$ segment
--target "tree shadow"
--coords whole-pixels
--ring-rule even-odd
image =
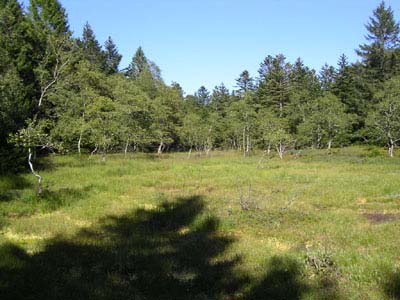
[[[261,280],[251,288],[244,299],[259,300],[294,300],[307,299],[330,300],[341,299],[337,279],[333,274],[315,274],[315,278],[312,280],[306,274],[304,267],[298,260],[287,256],[276,256],[268,261],[266,268],[266,273],[262,280]]]
[[[213,299],[230,300],[240,299],[265,300],[298,300],[312,291],[317,297],[311,299],[336,299],[333,293],[326,297],[319,297],[319,291],[331,287],[330,283],[314,286],[308,283],[300,263],[292,259],[284,257],[274,257],[267,266],[265,278],[251,286],[251,277],[239,271],[242,258],[229,253],[229,248],[235,240],[223,235],[218,229],[218,219],[203,214],[204,202],[200,196],[178,198],[175,202],[165,202],[158,207],[151,210],[140,210],[121,216],[113,216],[102,219],[98,225],[82,230],[70,239],[59,237],[49,240],[41,252],[31,255],[17,245],[9,244],[0,247],[0,300],[14,299],[94,299],[201,300]]]
[[[270,260],[267,266],[267,271],[263,280],[250,291],[248,299],[264,299],[273,300],[284,299],[291,300],[300,299],[303,294],[309,291],[310,287],[303,281],[300,264],[292,258],[275,257]]]
[[[24,177],[20,175],[10,175],[6,176],[0,176],[0,202],[5,202],[13,200],[21,194],[21,190],[32,187],[32,183],[30,182]]]
[[[387,298],[387,299],[394,300],[400,300],[400,272],[398,271],[396,272],[392,272],[387,275],[386,274],[386,279],[383,286],[384,291]]]
[[[204,205],[200,196],[181,199],[174,203],[165,203],[154,211],[139,210],[134,213],[120,217],[108,217],[101,221],[101,225],[81,231],[71,239],[56,238],[50,241],[42,252],[30,256],[16,245],[5,245],[0,250],[0,299],[180,299],[234,299],[247,281],[246,277],[239,274],[234,268],[240,263],[240,258],[226,255],[225,251],[234,241],[217,233],[218,219],[200,217]]]

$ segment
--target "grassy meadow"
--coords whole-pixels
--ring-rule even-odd
[[[104,163],[96,156],[89,160],[70,156],[50,156],[44,160],[41,172],[46,190],[40,198],[35,193],[35,181],[31,174],[0,178],[0,299],[276,299],[400,299],[400,157],[389,159],[383,149],[353,147],[333,150],[330,155],[324,150],[310,150],[287,156],[282,160],[276,157],[261,159],[261,152],[245,158],[239,152],[212,152],[209,157],[193,154],[189,160],[186,153],[170,153],[158,157],[150,154],[110,155]]]

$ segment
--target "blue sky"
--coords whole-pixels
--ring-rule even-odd
[[[301,57],[307,65],[318,70],[325,62],[336,65],[339,56],[344,52],[352,62],[357,59],[354,49],[364,42],[365,25],[380,0],[112,0],[60,0],[68,13],[71,28],[76,36],[81,35],[83,25],[86,21],[90,23],[99,41],[103,43],[109,34],[113,38],[123,56],[121,67],[127,66],[137,47],[142,46],[148,58],[156,62],[161,68],[163,77],[166,83],[179,82],[187,93],[192,93],[202,85],[210,89],[222,82],[230,89],[234,86],[239,73],[247,68],[255,78],[260,63],[266,55],[282,53],[291,61]],[[400,0],[389,0],[385,2],[394,9],[396,19],[400,21]]]

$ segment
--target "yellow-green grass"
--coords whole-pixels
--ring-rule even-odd
[[[382,150],[352,147],[334,150],[330,155],[325,151],[310,150],[288,156],[283,160],[265,157],[260,163],[261,153],[246,157],[237,152],[213,152],[209,157],[194,155],[188,160],[186,153],[171,153],[159,157],[148,154],[135,154],[126,158],[121,155],[109,155],[104,164],[96,156],[90,160],[67,156],[48,157],[42,174],[46,191],[41,197],[35,195],[35,180],[30,174],[0,178],[0,245],[0,295],[4,294],[6,299],[60,299],[64,298],[101,299],[145,299],[400,299],[400,158],[388,158]]]

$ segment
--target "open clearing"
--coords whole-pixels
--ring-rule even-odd
[[[192,155],[190,160],[185,153],[167,154],[160,157],[138,153],[125,159],[122,155],[110,155],[105,164],[97,157],[80,161],[74,156],[61,156],[49,158],[42,173],[47,190],[41,199],[35,195],[34,179],[29,175],[0,178],[1,245],[0,254],[0,292],[10,299],[172,299],[400,299],[400,158],[391,159],[374,149],[352,147],[334,150],[331,156],[324,151],[304,151],[298,156],[287,156],[283,161],[275,157],[259,163],[260,154],[245,158],[236,152],[213,152],[209,157]]]

